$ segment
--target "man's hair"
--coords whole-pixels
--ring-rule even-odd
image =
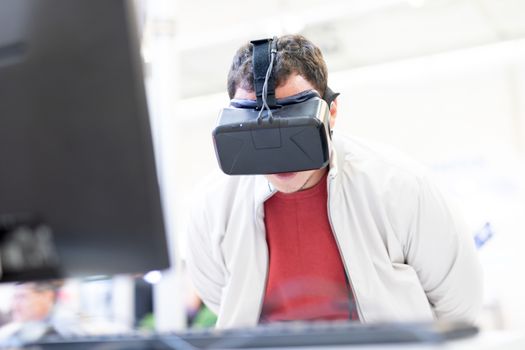
[[[41,281],[24,282],[20,282],[16,283],[16,285],[23,286],[32,290],[36,292],[40,292],[51,291],[56,292],[64,285],[64,281],[62,280],[39,280]]]
[[[30,290],[34,292],[39,293],[52,292],[54,301],[56,301],[58,297],[59,290],[63,287],[65,281],[61,280],[41,280],[43,281],[23,282],[16,283],[16,285],[21,286]]]
[[[286,82],[290,76],[296,74],[300,75],[304,78],[323,96],[327,86],[327,68],[320,49],[315,45],[304,37],[300,35],[285,35],[277,39],[277,52],[274,63],[272,73],[275,80],[275,87],[278,87]],[[253,46],[251,43],[247,43],[238,49],[233,59],[228,76],[228,81],[227,86],[230,99],[234,97],[236,90],[239,88],[252,92],[254,91],[253,66],[252,62]]]

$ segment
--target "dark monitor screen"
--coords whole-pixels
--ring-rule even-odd
[[[169,267],[169,262],[153,145],[146,101],[137,28],[131,2],[118,0],[0,0],[0,281],[18,281],[62,277],[141,272]]]

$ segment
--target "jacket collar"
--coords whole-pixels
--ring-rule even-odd
[[[262,175],[255,175],[254,186],[254,197],[256,205],[263,202],[277,192],[277,191],[266,178]]]
[[[329,180],[332,179],[336,178],[339,169],[338,168],[338,158],[334,143],[330,141],[330,150],[329,169],[328,176]]]

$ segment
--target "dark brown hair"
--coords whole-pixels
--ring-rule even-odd
[[[300,75],[304,78],[323,96],[327,86],[327,67],[321,52],[319,48],[301,35],[285,35],[277,39],[277,51],[272,72],[275,82],[276,87],[284,84],[289,77],[294,74]],[[237,89],[241,88],[248,91],[254,91],[253,82],[253,66],[252,62],[253,46],[251,43],[247,43],[238,49],[233,59],[228,76],[227,86],[229,97],[233,98]]]

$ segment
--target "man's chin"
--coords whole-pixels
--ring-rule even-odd
[[[311,187],[318,183],[323,176],[326,172],[328,168],[321,168],[321,169],[296,172],[281,173],[277,174],[266,175],[267,180],[271,183],[274,188],[283,193],[291,193],[300,191]]]
[[[283,193],[291,193],[296,192],[301,189],[302,185],[299,177],[299,173],[295,172],[291,172],[287,173],[283,173],[268,175],[267,178],[270,182],[274,188]]]

